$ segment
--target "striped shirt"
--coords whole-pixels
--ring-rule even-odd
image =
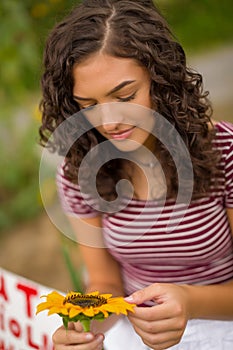
[[[211,191],[209,195],[203,198],[193,200],[187,205],[169,200],[162,204],[157,200],[146,201],[135,199],[125,203],[125,207],[114,214],[102,214],[103,233],[106,246],[114,258],[120,263],[125,286],[125,293],[129,294],[156,282],[205,285],[225,282],[233,278],[233,240],[227,215],[226,208],[233,208],[233,125],[225,122],[220,122],[216,125],[217,131],[216,138],[214,142],[215,146],[221,153],[221,158],[219,166],[221,173],[221,181]],[[92,207],[93,200],[81,194],[79,186],[68,181],[65,177],[61,167],[57,175],[58,190],[63,210],[69,215],[80,217],[93,217],[100,214]]]

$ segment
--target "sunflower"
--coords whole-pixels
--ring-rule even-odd
[[[101,294],[97,291],[90,294],[84,294],[77,292],[71,292],[64,296],[55,291],[54,291],[46,296],[41,297],[46,297],[46,301],[41,303],[37,307],[37,314],[42,311],[48,310],[48,315],[56,314],[60,315],[63,319],[63,323],[67,329],[68,322],[75,322],[79,321],[82,322],[85,331],[89,330],[89,326],[90,320],[95,319],[102,320],[107,317],[114,313],[118,315],[121,314],[127,315],[128,311],[133,312],[135,304],[130,304],[125,301],[123,297],[112,297],[112,294]]]

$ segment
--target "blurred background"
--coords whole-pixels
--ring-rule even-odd
[[[58,230],[49,219],[43,207],[40,196],[38,175],[41,150],[38,144],[38,128],[40,124],[40,114],[38,108],[40,97],[40,78],[42,70],[42,54],[45,40],[50,30],[56,22],[63,18],[78,1],[64,0],[1,0],[0,7],[0,145],[0,266],[21,275],[53,288],[68,291],[72,286],[70,277],[67,267],[67,255],[64,251],[64,245],[68,250],[72,261],[76,269],[80,271],[81,263],[76,244],[65,238]],[[206,89],[209,90],[214,109],[214,118],[218,120],[227,120],[233,122],[233,23],[232,19],[233,7],[233,0],[173,0],[159,0],[155,2],[168,21],[177,38],[182,44],[187,54],[188,64],[203,74]],[[48,181],[46,191],[53,194],[54,186]]]

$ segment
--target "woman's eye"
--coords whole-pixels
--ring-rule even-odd
[[[81,110],[82,109],[90,109],[94,107],[94,105],[95,107],[97,103],[94,103],[94,104],[86,106],[79,106]]]
[[[136,92],[134,93],[133,94],[129,96],[124,98],[122,97],[118,97],[118,100],[121,102],[128,102],[132,100],[136,97]]]

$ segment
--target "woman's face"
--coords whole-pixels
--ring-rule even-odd
[[[93,55],[81,63],[75,65],[73,72],[74,81],[73,96],[74,100],[78,103],[84,114],[89,121],[106,139],[111,141],[118,149],[125,152],[135,150],[142,145],[152,149],[152,137],[150,133],[154,127],[155,119],[151,110],[152,106],[150,94],[150,85],[151,83],[148,71],[134,60],[125,58],[119,58],[100,53]]]

